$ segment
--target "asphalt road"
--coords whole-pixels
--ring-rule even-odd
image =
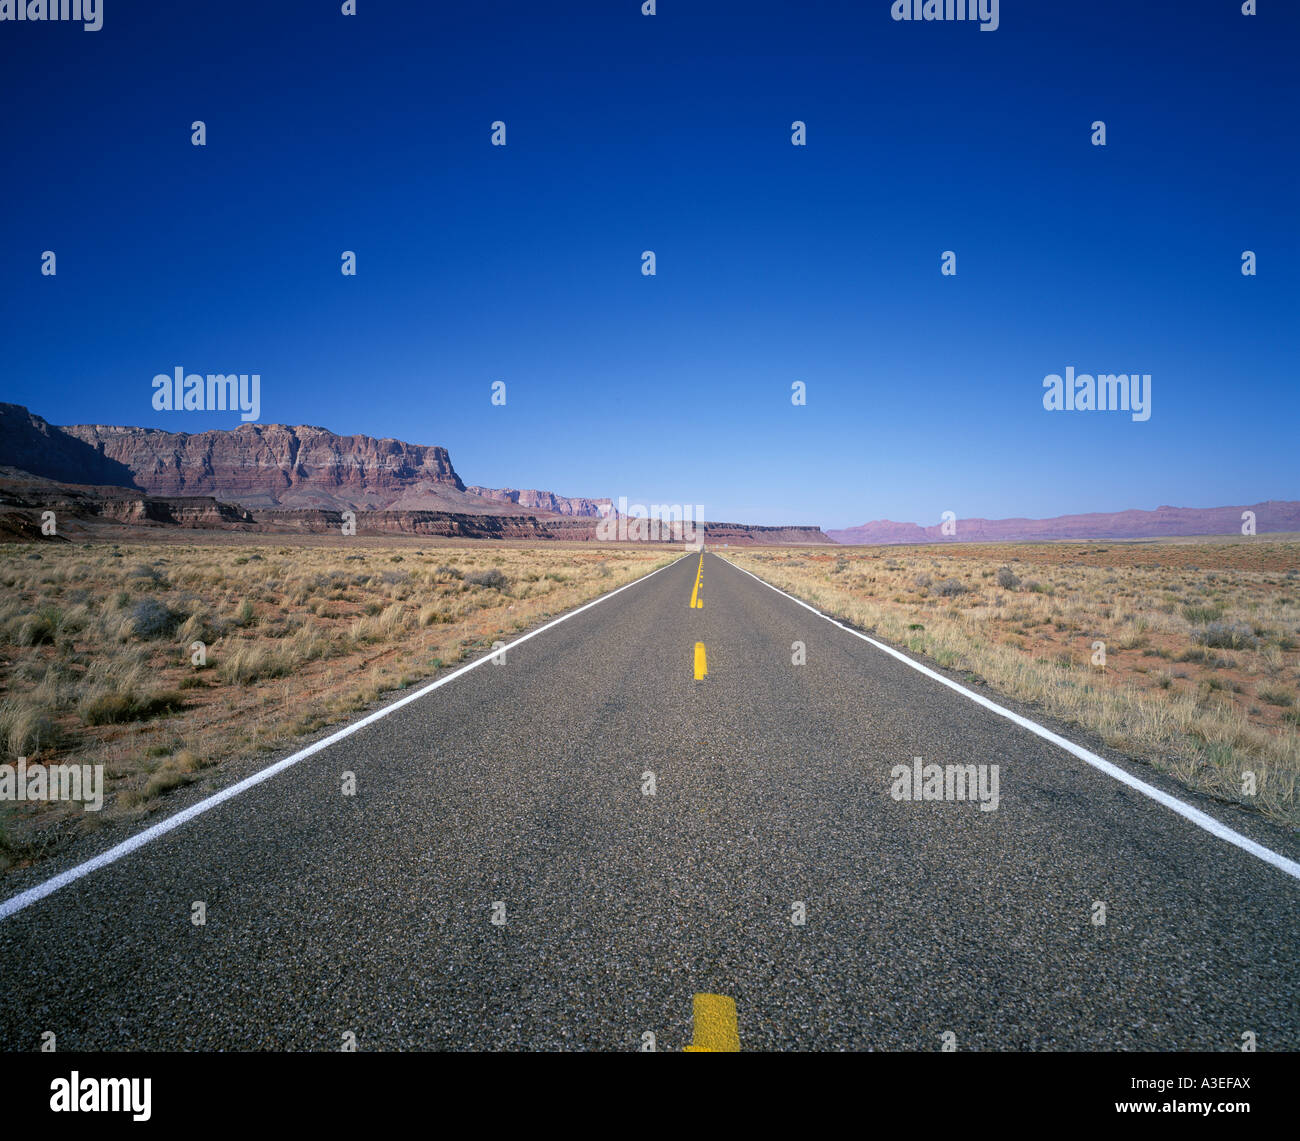
[[[699,562],[693,554],[357,732],[155,841],[0,922],[0,1048],[34,1050],[49,1030],[63,1049],[337,1050],[351,1031],[360,1049],[639,1049],[650,1031],[663,1051],[691,1043],[693,996],[704,992],[734,999],[741,1049],[939,1049],[948,1032],[959,1049],[1235,1050],[1250,1031],[1262,1050],[1300,1049],[1300,883],[798,606],[713,555],[705,555],[699,608],[690,606]],[[920,756],[926,764],[999,765],[999,805],[893,799],[891,770]],[[695,680],[695,643],[704,642],[708,676]],[[206,925],[191,923],[193,902],[206,903]],[[343,796],[343,773],[356,773],[356,795]]]

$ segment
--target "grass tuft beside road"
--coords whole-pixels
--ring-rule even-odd
[[[1300,543],[1243,540],[1239,542],[1113,544],[987,544],[958,546],[726,551],[724,557],[827,613],[954,672],[971,675],[1007,697],[1033,704],[1058,719],[1095,733],[1112,749],[1147,761],[1192,788],[1248,806],[1295,827],[1300,822]],[[1254,774],[1255,793],[1249,795],[1247,773]]]

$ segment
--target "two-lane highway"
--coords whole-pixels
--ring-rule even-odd
[[[0,1047],[32,1050],[52,1030],[61,1049],[338,1049],[350,1032],[361,1049],[641,1049],[649,1032],[662,1050],[690,1044],[695,995],[733,999],[742,1049],[939,1049],[948,1034],[960,1049],[1236,1049],[1250,1031],[1263,1051],[1300,1047],[1298,881],[824,620],[715,556],[691,554],[281,772],[0,922]],[[917,759],[996,777],[996,799],[899,799],[899,771]]]

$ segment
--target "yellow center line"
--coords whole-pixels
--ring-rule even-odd
[[[707,664],[705,643],[701,642],[695,643],[694,658],[694,674],[695,680],[702,680],[707,674]]]
[[[737,1012],[734,1000],[725,996],[706,994],[696,994],[693,998],[693,1042],[684,1048],[684,1052],[740,1052]]]
[[[699,592],[702,585],[703,559],[703,553],[701,552],[697,573],[691,599],[690,608],[702,608],[703,604],[702,600],[699,596]]]

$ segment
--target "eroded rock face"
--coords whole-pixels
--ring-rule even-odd
[[[475,515],[456,512],[387,511],[357,514],[357,534],[408,534],[455,538],[595,542],[601,539],[598,529],[599,519],[580,517],[560,518],[544,515]],[[815,526],[770,527],[723,523],[702,523],[703,538],[709,546],[800,545],[831,544],[831,540]],[[337,513],[274,510],[254,512],[258,530],[324,532],[337,531],[342,519]],[[670,538],[666,528],[660,537],[644,541],[680,548],[684,541]],[[625,539],[610,542],[631,544],[637,541]]]
[[[587,518],[601,518],[613,509],[612,500],[607,498],[597,499],[561,496],[551,492],[532,489],[524,490],[507,488],[493,489],[472,485],[466,489],[469,493],[497,501],[511,503],[528,509],[542,511],[564,516],[573,516]]]
[[[79,485],[51,480],[12,467],[0,466],[0,541],[57,539],[63,541],[70,535],[85,537],[87,530],[103,523],[121,524],[138,532],[179,528],[203,530],[252,530],[256,526],[253,516],[239,507],[208,497],[157,498],[137,491],[110,485]],[[41,523],[50,512],[57,527],[53,536],[42,530]]]
[[[443,493],[454,499],[464,494],[464,486],[453,467],[447,449],[363,436],[340,436],[318,427],[248,424],[231,429],[190,434],[131,427],[72,425],[61,431],[130,470],[138,486],[156,496],[210,496],[252,507],[381,508],[419,491],[436,501]]]
[[[702,525],[704,542],[709,546],[793,545],[800,546],[832,544],[832,540],[818,527],[797,525],[785,526],[767,526],[709,522]]]
[[[0,463],[44,478],[77,484],[135,487],[130,466],[113,460],[82,440],[67,434],[21,405],[0,402]]]

